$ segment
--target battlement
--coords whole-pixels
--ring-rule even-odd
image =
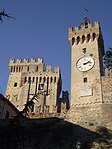
[[[16,61],[13,57],[11,60],[10,58],[9,66],[16,65],[24,65],[29,64],[27,65],[32,64],[38,64],[43,63],[43,59],[39,58],[36,60],[35,58],[31,58],[30,61],[28,58],[22,59],[24,60],[20,59],[16,59]]]
[[[31,58],[29,62],[29,59],[25,58],[22,62],[22,59],[17,59],[16,61],[13,57],[11,60],[10,58],[9,66],[10,72],[14,73],[14,72],[18,73],[16,72],[46,72],[44,73],[48,72],[58,74],[60,73],[60,67],[57,66],[53,69],[55,70],[52,70],[52,66],[46,66],[45,68],[43,59],[39,58],[38,59],[37,61],[35,58]]]
[[[68,39],[70,43],[70,45],[76,44],[77,46],[80,42],[81,44],[85,42],[86,42],[86,43],[90,41],[95,41],[93,40],[98,39],[100,33],[101,33],[100,29],[100,25],[98,21],[94,22],[94,24],[93,24],[89,21],[85,21],[85,22],[80,25],[81,26],[76,26],[75,28],[71,27],[69,28],[68,33]]]
[[[85,30],[95,28],[99,28],[100,25],[98,21],[93,22],[95,23],[88,22],[87,24],[85,23],[79,26],[74,27],[70,27],[69,29],[69,33],[76,32],[77,33],[78,32],[85,31],[83,30],[87,29]]]

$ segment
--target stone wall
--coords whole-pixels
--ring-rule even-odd
[[[38,59],[38,60],[32,58],[30,61],[28,59],[24,59],[24,61],[21,60],[23,59],[17,59],[15,62],[15,59],[10,59],[9,66],[10,73],[9,76],[6,92],[6,96],[8,100],[12,102],[18,110],[22,111],[27,101],[32,99],[33,95],[37,94],[38,95],[37,99],[37,103],[36,101],[34,107],[33,106],[34,111],[32,112],[42,113],[46,113],[46,112],[50,113],[54,113],[58,111],[59,96],[60,96],[61,91],[62,87],[62,83],[61,72],[60,67],[56,66],[53,71],[52,66],[45,66],[45,64],[43,60],[39,58]]]
[[[95,104],[91,106],[79,107],[71,107],[70,110],[67,115],[67,120],[75,124],[78,124],[82,126],[91,130],[95,130],[97,126],[103,126],[108,128],[112,130],[112,104]]]
[[[102,77],[102,91],[103,103],[105,103],[110,104],[108,103],[112,104],[112,77],[108,76],[104,76],[106,77]]]

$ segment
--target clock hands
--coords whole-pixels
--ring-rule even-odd
[[[93,63],[90,61],[86,62],[82,64],[85,65],[89,63]]]

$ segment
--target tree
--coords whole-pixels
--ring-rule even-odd
[[[3,22],[3,18],[6,18],[11,19],[9,18],[16,19],[8,14],[7,14],[4,10],[0,12],[0,21]]]
[[[109,48],[106,52],[103,58],[104,63],[104,67],[110,69],[112,69],[112,48]]]

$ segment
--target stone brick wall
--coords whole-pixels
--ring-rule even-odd
[[[67,119],[69,122],[75,123],[73,124],[78,124],[82,126],[91,130],[95,130],[98,126],[102,126],[106,127],[110,129],[112,129],[112,104],[96,104],[92,106],[78,107],[71,107],[70,110],[67,115],[68,116]]]
[[[102,77],[102,91],[103,103],[105,103],[110,104],[108,103],[112,104],[112,77],[104,76],[106,77]]]
[[[10,71],[9,78],[6,91],[6,96],[20,111],[23,109],[26,102],[31,99],[34,94],[39,94],[37,93],[43,94],[38,96],[38,107],[38,111],[43,112],[44,112],[44,108],[45,106],[49,106],[49,110],[47,110],[51,113],[55,111],[56,111],[57,103],[57,102],[59,99],[60,94],[62,86],[61,81],[61,72],[59,67],[55,67],[53,71],[51,66],[46,66],[45,68],[45,65],[42,59],[39,58],[37,62],[36,59],[32,59],[29,61],[28,59],[24,59],[23,63],[21,59],[17,59],[15,63],[15,59],[11,59],[9,63],[9,69]]]

